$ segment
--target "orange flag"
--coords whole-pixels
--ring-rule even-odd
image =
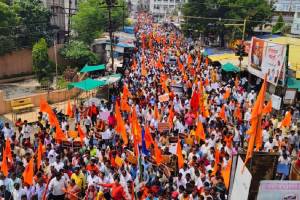
[[[182,150],[179,138],[178,140],[177,145],[177,151],[176,151],[178,159],[178,168],[181,169],[183,167],[184,163],[184,159],[182,154]]]
[[[251,126],[248,132],[250,134],[250,138],[248,143],[248,147],[246,155],[246,157],[244,165],[245,166],[248,161],[252,156],[253,154],[254,144],[256,144],[256,149],[260,149],[260,148],[262,144],[262,130],[261,126],[262,114],[263,107],[265,95],[267,87],[267,76],[265,76],[264,82],[261,88],[255,103],[251,114],[251,118],[250,120]]]
[[[179,70],[183,73],[184,73],[184,65],[181,63],[179,58],[177,58],[177,62]]]
[[[122,157],[121,159],[118,155],[115,157],[115,163],[116,163],[118,167],[122,167],[123,163]]]
[[[132,96],[126,84],[124,84],[123,89],[123,97],[126,99],[131,96]]]
[[[204,142],[206,138],[204,131],[203,124],[202,125],[201,121],[198,121],[196,130],[195,134],[198,141],[199,141],[199,139],[203,140]]]
[[[33,158],[31,158],[24,171],[23,174],[24,183],[28,183],[26,184],[31,185],[33,184],[34,168],[34,165]]]
[[[66,140],[67,138],[65,134],[63,132],[59,125],[60,124],[56,125],[56,132],[55,137],[56,141],[60,142]]]
[[[209,62],[209,60],[207,56],[205,59],[205,65],[208,66]]]
[[[70,100],[68,100],[66,114],[67,115],[70,117],[74,117],[73,116],[72,108]]]
[[[272,112],[272,101],[271,98],[265,107],[264,106],[262,113],[263,111],[263,115],[265,115]]]
[[[232,160],[230,159],[228,162],[228,163],[226,167],[226,168],[221,171],[221,174],[224,180],[224,183],[227,189],[229,188],[230,175],[231,169]]]
[[[230,90],[231,89],[227,88],[223,96],[223,97],[226,101],[230,96]]]
[[[85,134],[83,130],[81,128],[80,124],[77,125],[78,134],[80,138],[81,143],[83,143],[84,142]]]
[[[237,76],[235,79],[235,87],[237,88],[239,85],[239,78]]]
[[[136,70],[137,67],[137,63],[135,59],[134,58],[131,66],[132,71]]]
[[[188,61],[187,62],[189,68],[190,66],[193,62],[193,58],[189,53],[188,57]]]
[[[120,101],[121,106],[121,110],[123,111],[130,112],[130,107],[128,103],[127,102],[127,98],[123,97],[122,97]]]
[[[225,108],[225,106],[224,103],[219,113],[219,116],[225,123],[227,120]]]
[[[11,150],[11,146],[10,139],[8,139],[6,140],[5,149],[6,155],[9,161],[12,162],[13,160]]]
[[[155,103],[154,110],[154,118],[155,120],[159,120],[160,119],[160,115],[156,104]]]
[[[40,101],[40,112],[47,112],[47,109],[49,105],[48,105],[47,101],[43,98],[41,98]]]
[[[169,110],[169,115],[168,120],[170,129],[172,129],[173,125],[174,112],[172,106]]]
[[[237,103],[236,108],[234,112],[234,117],[239,120],[241,121],[242,119],[242,114],[240,109],[240,105],[238,104]]]
[[[216,174],[220,160],[220,153],[218,149],[216,147],[215,152],[215,159],[213,173],[211,174],[215,175],[216,175]]]
[[[289,110],[288,113],[287,111],[283,120],[282,120],[280,128],[281,127],[290,127],[291,126],[292,116]]]
[[[167,88],[166,82],[161,80],[161,86],[165,93],[169,93],[168,86]]]
[[[145,138],[146,148],[149,149],[151,145],[151,144],[155,144],[155,143],[150,132],[150,129],[147,125],[145,128]]]
[[[163,160],[161,151],[158,146],[157,143],[154,143],[154,150],[156,163],[159,164],[157,165],[161,164]]]
[[[5,177],[9,176],[8,175],[8,169],[7,160],[6,149],[3,150],[2,161],[1,170]]]
[[[39,142],[37,156],[37,169],[39,170],[41,166],[42,160],[43,150],[43,146],[40,140]]]
[[[128,139],[125,126],[125,122],[124,122],[123,118],[121,118],[120,125],[120,134],[124,143],[124,145],[127,145],[128,143]]]

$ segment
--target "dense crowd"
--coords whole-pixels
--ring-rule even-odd
[[[246,149],[249,137],[247,133],[250,126],[252,108],[257,96],[255,91],[247,91],[247,79],[236,76],[224,80],[220,68],[212,65],[207,57],[203,56],[193,41],[187,40],[177,28],[168,24],[163,25],[153,23],[150,16],[141,13],[138,18],[135,28],[137,47],[131,60],[131,67],[125,71],[121,84],[115,86],[117,93],[107,102],[102,101],[98,104],[92,104],[86,107],[81,104],[67,108],[66,116],[59,119],[59,125],[56,124],[51,111],[42,108],[36,123],[28,124],[26,120],[19,119],[13,126],[6,122],[1,135],[2,159],[0,179],[0,196],[5,199],[53,199],[120,200],[139,199],[216,200],[227,199],[232,156],[237,154],[239,150]],[[288,118],[283,124],[272,111],[271,102],[265,102],[262,124],[262,146],[260,151],[280,153],[279,163],[290,165],[292,155],[299,151],[299,131],[295,125],[299,116],[299,110],[290,108],[285,114]]]

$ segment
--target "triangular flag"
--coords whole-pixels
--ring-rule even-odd
[[[238,104],[237,103],[236,108],[234,112],[234,117],[240,121],[242,120],[242,114],[240,109],[240,105]]]
[[[159,164],[157,165],[161,164],[163,160],[161,151],[158,146],[157,143],[154,143],[154,150],[156,163]]]
[[[292,116],[289,110],[288,112],[286,112],[285,116],[281,123],[281,126],[279,127],[290,127],[291,125],[292,120]]]
[[[223,97],[226,101],[230,96],[230,90],[231,89],[227,88],[223,96]]]
[[[230,175],[231,169],[232,160],[230,159],[227,164],[226,168],[221,171],[221,174],[224,180],[224,183],[227,189],[229,188]]]
[[[154,118],[155,120],[159,120],[160,119],[160,115],[156,104],[154,106]]]
[[[77,129],[78,133],[81,143],[83,144],[85,136],[85,134],[83,130],[82,130],[80,125],[78,122]]]
[[[195,134],[198,141],[201,140],[205,141],[206,137],[204,132],[203,123],[202,125],[201,121],[198,121],[196,130]]]
[[[24,183],[27,183],[29,185],[33,185],[34,169],[34,165],[33,158],[31,158],[29,162],[25,168],[24,173],[23,171],[23,175]]]
[[[73,117],[72,107],[71,104],[70,100],[68,100],[67,107],[66,115],[70,116],[68,117]]]
[[[12,163],[13,159],[11,151],[11,146],[10,139],[8,139],[6,140],[5,149],[6,155],[10,163],[11,161]]]
[[[155,143],[150,132],[150,129],[147,125],[145,128],[145,136],[146,148],[149,149],[152,143],[153,145]]]
[[[224,103],[219,113],[219,116],[225,123],[227,120],[225,108],[225,106]]]
[[[115,158],[115,162],[118,167],[122,167],[123,163],[123,160],[117,155]]]
[[[220,160],[220,153],[218,149],[216,147],[215,149],[215,158],[214,167],[212,175],[216,175],[217,169],[218,171],[218,167]]]
[[[7,158],[6,151],[4,148],[2,158],[1,170],[4,176],[7,177],[8,175],[8,171]]]
[[[182,150],[180,142],[180,140],[178,139],[176,152],[178,159],[178,168],[181,169],[184,165],[184,159],[182,154]]]
[[[262,113],[263,111],[264,116],[265,115],[272,112],[272,101],[271,98],[265,107],[264,106]]]

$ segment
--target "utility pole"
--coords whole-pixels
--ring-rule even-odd
[[[106,0],[107,6],[108,6],[109,18],[109,29],[110,45],[110,56],[112,60],[112,70],[114,70],[114,64],[113,49],[113,43],[112,38],[113,40],[112,27],[111,11],[111,10],[114,3],[114,0]]]
[[[246,27],[246,23],[247,19],[245,17],[243,27],[243,34],[242,39],[244,42],[245,36]]]

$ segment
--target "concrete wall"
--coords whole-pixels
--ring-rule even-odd
[[[10,53],[8,53],[0,57],[0,78],[2,78],[6,76],[17,75],[15,74],[26,73],[31,73],[32,71],[32,50],[30,49],[24,49]],[[55,62],[55,57],[54,48],[51,46],[48,50],[49,59],[54,62]],[[57,54],[57,60],[59,65],[65,63],[63,59]],[[57,45],[57,52],[62,47],[61,43],[60,45]]]
[[[32,95],[23,98],[31,98],[31,101],[37,108],[40,104],[40,99],[42,98],[47,99],[49,103],[56,103],[64,101],[79,94],[80,90],[75,88],[74,89],[68,90],[67,89],[59,90],[52,91],[48,93],[47,92],[43,93],[40,93]],[[5,114],[11,112],[11,106],[10,102],[14,99],[5,99],[5,96],[4,91],[0,90],[0,114]]]

